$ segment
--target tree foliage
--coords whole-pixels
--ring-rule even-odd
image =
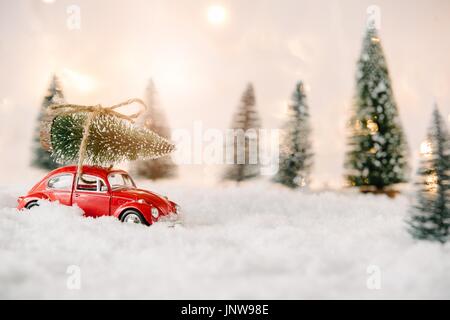
[[[395,184],[406,182],[408,173],[407,155],[407,148],[406,139],[400,121],[386,62],[378,34],[375,28],[368,28],[364,39],[362,52],[358,64],[356,92],[353,115],[349,123],[351,134],[349,142],[349,150],[346,158],[347,178],[349,185],[380,190]]]
[[[310,135],[311,131],[309,121],[309,110],[303,83],[299,81],[292,96],[292,101],[288,107],[288,118],[283,128],[283,136],[280,151],[280,166],[278,172],[275,177],[275,181],[291,188],[296,188],[306,186],[309,182],[310,171],[312,164],[312,158],[313,156]]]
[[[148,108],[144,114],[139,118],[138,125],[139,125],[156,133],[162,137],[168,139],[171,137],[170,129],[165,116],[162,110],[158,108],[157,93],[153,80],[150,80],[145,93],[145,102]],[[167,155],[157,159],[145,160],[138,160],[132,163],[131,168],[136,175],[153,180],[172,177],[176,175],[176,167],[170,155]]]
[[[418,188],[417,197],[417,202],[411,210],[411,217],[409,221],[409,231],[415,238],[443,242],[447,242],[450,238],[450,144],[449,137],[445,122],[436,107],[433,113],[432,123],[428,132],[427,139],[422,145],[422,157],[418,174],[418,179],[417,184]]]
[[[59,166],[51,156],[51,153],[43,148],[41,144],[40,131],[40,125],[46,116],[47,108],[51,105],[56,104],[60,104],[65,103],[65,100],[62,87],[58,78],[56,75],[53,75],[48,91],[43,100],[38,118],[38,123],[35,130],[35,134],[33,140],[33,154],[32,165],[41,168],[51,170],[56,168]]]
[[[256,105],[254,89],[252,83],[248,85],[242,96],[240,104],[236,113],[233,118],[230,134],[227,137],[227,141],[225,151],[227,162],[231,160],[232,164],[228,164],[224,174],[224,179],[239,182],[259,176],[260,172],[259,157],[259,130],[262,124],[256,109]]]
[[[131,160],[144,159],[153,159],[166,155],[174,150],[174,146],[165,139],[153,132],[146,129],[132,125],[127,121],[110,114],[104,113],[94,116],[90,124],[87,141],[86,154],[83,163],[100,166],[107,166]],[[53,120],[51,125],[50,136],[52,155],[57,162],[63,164],[77,163],[80,155],[79,153],[85,125],[88,118],[88,113],[84,112],[77,112],[56,116]]]

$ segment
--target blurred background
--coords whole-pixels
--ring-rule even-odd
[[[71,103],[112,105],[132,97],[143,97],[150,78],[154,81],[158,94],[158,103],[172,129],[192,130],[194,122],[201,121],[204,128],[227,129],[248,81],[254,84],[256,104],[264,128],[275,129],[282,125],[289,99],[297,81],[304,81],[311,116],[312,140],[315,155],[312,182],[317,187],[340,187],[343,183],[343,165],[346,148],[347,125],[355,89],[356,62],[360,53],[369,8],[374,5],[379,9],[379,33],[387,60],[400,115],[410,148],[411,162],[415,167],[420,146],[431,118],[432,105],[436,101],[446,119],[450,114],[450,36],[450,2],[446,0],[389,1],[335,0],[232,1],[116,0],[75,1],[53,0],[0,0],[0,175],[3,184],[18,184],[29,179],[33,140],[41,106],[54,74],[58,76],[66,100]],[[188,177],[200,183],[216,183],[215,171],[202,165],[187,165],[180,168],[178,178]]]

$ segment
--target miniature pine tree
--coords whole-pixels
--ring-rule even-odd
[[[230,133],[233,133],[227,135],[227,141],[225,151],[227,162],[227,167],[224,174],[224,179],[239,182],[259,176],[260,172],[259,159],[258,155],[259,151],[258,144],[258,131],[260,128],[260,119],[256,109],[254,89],[252,83],[248,85],[242,96],[241,101],[236,114],[234,115]],[[232,159],[232,165],[228,162]]]
[[[374,27],[369,27],[364,38],[362,53],[358,62],[357,81],[357,92],[354,104],[354,113],[350,121],[351,135],[349,145],[350,149],[346,156],[347,179],[350,185],[360,187],[361,191],[369,191],[384,192],[393,185],[407,181],[408,172],[406,139],[400,121],[386,62],[377,32]]]
[[[157,92],[153,81],[150,79],[146,92],[145,102],[147,106],[147,110],[139,119],[138,124],[154,132],[167,139],[170,139],[170,130],[165,116],[162,111],[157,108]],[[176,175],[176,167],[169,154],[158,159],[146,160],[137,160],[132,165],[132,170],[136,175],[153,180],[172,177]]]
[[[277,182],[292,188],[303,187],[309,183],[309,176],[312,163],[312,154],[310,138],[309,112],[303,83],[299,81],[292,96],[292,102],[288,107],[288,118],[283,131],[283,141],[280,149],[280,167],[274,179]]]
[[[450,239],[450,147],[450,141],[445,122],[436,107],[433,113],[433,119],[427,136],[427,140],[422,144],[422,158],[418,174],[419,178],[417,184],[419,188],[417,195],[417,203],[411,210],[411,217],[408,222],[410,227],[409,231],[414,238],[440,242],[443,243]]]
[[[131,160],[144,159],[154,159],[166,155],[174,150],[174,146],[165,139],[153,132],[144,128],[133,125],[127,121],[119,118],[114,115],[103,112],[93,116],[89,126],[87,138],[86,152],[82,163],[100,166],[107,166]],[[77,163],[80,157],[80,148],[84,134],[86,122],[89,118],[89,112],[72,112],[56,116],[51,122],[48,138],[52,152],[52,156],[58,163],[65,164],[72,164]]]
[[[50,105],[57,104],[61,104],[65,102],[63,91],[59,80],[56,75],[53,75],[48,91],[42,103],[40,113],[38,117],[38,124],[35,130],[35,134],[33,140],[33,154],[32,165],[40,168],[52,170],[59,166],[51,156],[51,153],[43,148],[40,141],[40,122],[44,119],[46,115],[47,109]]]

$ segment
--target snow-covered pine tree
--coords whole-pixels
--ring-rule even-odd
[[[145,93],[145,102],[147,106],[147,109],[145,113],[141,115],[137,123],[142,126],[156,133],[165,138],[170,140],[171,136],[170,130],[164,113],[158,108],[157,91],[154,83],[152,79],[150,79]],[[137,160],[131,164],[132,172],[138,176],[154,180],[158,179],[175,177],[177,168],[169,154],[160,158],[149,160]]]
[[[292,96],[292,100],[288,107],[288,118],[283,128],[283,134],[282,143],[280,147],[280,163],[278,172],[274,178],[274,181],[292,188],[296,188],[306,186],[309,182],[309,176],[312,163],[312,148],[310,138],[309,110],[306,99],[306,96],[303,83],[300,81],[296,86],[295,90]]]
[[[408,222],[409,226],[409,231],[414,238],[440,242],[443,243],[450,240],[450,141],[445,122],[436,106],[433,113],[432,123],[428,132],[427,139],[424,143],[424,148],[421,148],[422,157],[420,167],[418,171],[418,184],[417,202],[411,210],[411,217]]]
[[[47,108],[51,105],[56,104],[60,104],[65,103],[65,100],[62,87],[58,78],[56,75],[53,75],[48,91],[43,100],[38,118],[38,122],[35,130],[35,134],[33,140],[33,154],[32,165],[41,168],[51,170],[56,168],[59,166],[54,160],[51,156],[51,153],[43,148],[40,141],[40,124],[44,117],[46,117]]]
[[[52,157],[60,164],[76,164],[82,156],[82,163],[104,167],[128,161],[133,161],[139,159],[155,159],[166,155],[173,151],[175,146],[157,134],[145,128],[134,125],[113,113],[108,113],[108,109],[88,112],[83,106],[69,105],[55,106],[55,111],[60,111],[45,127],[50,126],[48,130],[43,130],[42,140],[47,142],[52,152]],[[81,148],[85,140],[85,149]]]
[[[242,96],[241,101],[236,114],[234,115],[231,127],[233,134],[233,139],[227,138],[225,149],[226,158],[231,158],[234,164],[227,164],[224,175],[224,180],[230,180],[239,182],[259,176],[260,173],[258,139],[258,132],[261,127],[261,122],[256,107],[255,95],[253,86],[250,82]]]
[[[362,52],[357,65],[356,86],[357,91],[354,103],[354,113],[349,123],[351,132],[349,144],[350,149],[347,154],[346,161],[347,172],[346,177],[350,185],[359,187],[362,192],[390,192],[393,185],[407,181],[408,169],[406,139],[401,125],[385,58],[377,31],[374,27],[368,27],[364,38]]]

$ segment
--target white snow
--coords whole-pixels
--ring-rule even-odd
[[[180,204],[184,210],[184,224],[171,229],[165,224],[144,227],[123,224],[112,218],[89,219],[81,216],[81,210],[52,203],[45,203],[29,212],[19,212],[13,208],[23,188],[0,188],[0,298],[96,298],[205,299],[226,298],[243,299],[376,298],[450,298],[450,246],[414,241],[405,230],[404,221],[409,203],[405,195],[393,200],[386,197],[337,192],[309,193],[294,192],[265,182],[210,187],[179,185],[175,181],[146,185],[149,189],[165,194]],[[71,275],[66,272],[71,265],[79,266],[81,273],[81,288],[77,290],[68,289],[67,282]],[[377,278],[367,271],[380,270],[380,289],[369,289],[367,284]]]

